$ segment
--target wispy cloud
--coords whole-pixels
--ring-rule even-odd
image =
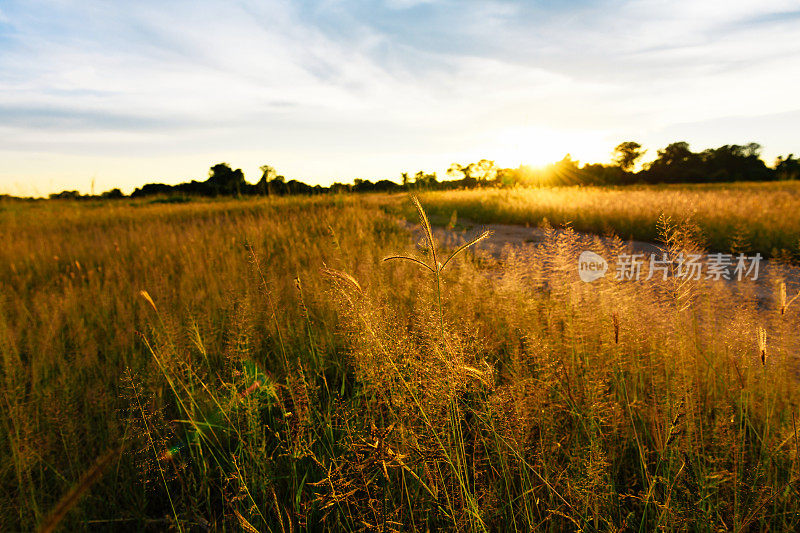
[[[505,157],[504,164],[555,157],[551,139],[583,139],[572,151],[580,158],[603,158],[617,141],[634,138],[662,144],[674,140],[676,124],[693,124],[687,141],[721,143],[771,139],[768,152],[790,151],[800,143],[800,135],[779,119],[752,120],[752,139],[726,138],[712,125],[739,117],[779,117],[798,109],[794,89],[800,80],[800,43],[796,40],[797,3],[736,1],[723,5],[684,0],[586,1],[567,3],[488,1],[351,0],[239,2],[198,1],[110,3],[91,0],[8,0],[0,8],[0,136],[5,169],[0,171],[0,190],[21,183],[64,185],[76,175],[96,173],[99,186],[135,186],[147,180],[177,181],[223,157],[252,174],[260,163],[271,162],[288,174],[312,181],[391,176],[415,166],[445,167],[453,157]],[[64,169],[64,160],[79,161],[90,168]],[[198,162],[186,171],[175,170],[193,156]],[[157,157],[163,172],[152,171]]]

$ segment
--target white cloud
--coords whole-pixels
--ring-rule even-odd
[[[431,4],[437,0],[386,0],[385,5],[391,9],[398,9],[398,10],[414,8],[422,5]]]
[[[245,166],[250,178],[260,162],[270,161],[288,174],[311,180],[393,176],[404,166],[447,165],[447,159],[485,152],[502,153],[510,143],[522,155],[527,142],[513,137],[551,137],[552,151],[561,150],[571,132],[584,145],[641,136],[660,142],[676,123],[695,124],[739,116],[779,115],[796,109],[794,90],[800,82],[800,48],[793,25],[773,14],[794,9],[789,1],[772,5],[768,14],[755,2],[711,3],[644,1],[590,4],[580,8],[538,8],[507,2],[471,4],[389,0],[383,7],[338,0],[304,7],[288,1],[224,3],[207,0],[200,2],[112,4],[63,0],[56,2],[9,2],[0,13],[0,38],[5,52],[0,58],[0,127],[7,164],[0,174],[0,189],[23,177],[81,174],[82,168],[66,170],[57,160],[88,166],[95,156],[110,180],[115,156],[120,163],[116,179],[128,187],[150,179],[186,180],[176,164],[197,156],[201,169],[220,158]],[[798,133],[787,131],[783,148],[799,141]],[[724,138],[714,128],[720,144],[751,140]],[[163,173],[151,173],[156,157]]]

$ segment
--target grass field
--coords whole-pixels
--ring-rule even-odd
[[[702,230],[705,245],[711,250],[723,252],[734,251],[758,252],[767,257],[800,259],[800,182],[786,182],[701,185],[617,187],[569,187],[432,193],[425,196],[426,205],[432,213],[446,221],[455,210],[459,216],[482,223],[540,224],[545,218],[553,225],[569,224],[578,231],[601,233],[611,230],[623,238],[653,242],[658,241],[658,219],[663,214],[677,222],[689,219]]]
[[[73,530],[286,531],[335,529],[351,531],[494,530],[796,530],[800,525],[797,358],[800,305],[789,296],[760,304],[751,285],[652,279],[636,283],[605,278],[589,285],[577,280],[578,236],[557,232],[541,247],[496,258],[466,249],[439,271],[450,250],[422,253],[392,213],[417,213],[406,196],[327,196],[315,198],[200,201],[176,204],[137,201],[0,203],[0,388],[4,413],[0,430],[0,531],[22,531],[51,526]],[[690,210],[713,246],[728,247],[731,234],[745,231],[753,250],[797,250],[796,187],[777,185],[765,188],[632,190],[573,189],[435,193],[422,196],[422,205],[442,219],[452,214],[486,222],[572,221],[576,229],[616,228],[621,235],[649,239],[661,207],[680,220]],[[673,228],[667,237],[674,251],[696,247],[690,232]],[[598,253],[622,245],[594,242]],[[420,262],[382,259],[410,254]]]

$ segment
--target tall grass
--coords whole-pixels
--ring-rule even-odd
[[[429,193],[422,198],[431,212],[443,223],[455,212],[461,217],[480,223],[506,223],[539,225],[545,220],[554,225],[568,224],[578,231],[601,234],[610,229],[623,238],[653,242],[659,237],[658,219],[664,214],[675,220],[691,219],[702,231],[705,246],[714,251],[759,252],[764,256],[800,260],[800,184],[793,182],[775,183],[747,183],[716,185],[647,186],[627,187],[562,187],[501,190],[481,190]]]
[[[501,258],[485,257],[467,246],[441,249],[426,228],[424,250],[414,255],[411,235],[380,207],[398,198],[333,198],[173,204],[43,204],[0,212],[6,246],[0,250],[0,368],[5,415],[0,431],[2,500],[0,530],[28,530],[58,518],[64,530],[244,530],[248,531],[345,530],[509,530],[796,529],[800,520],[797,361],[799,315],[790,293],[765,307],[750,283],[682,282],[673,278],[624,283],[609,276],[587,285],[577,278],[576,259],[584,248],[612,256],[623,244],[552,231],[540,249],[510,250]],[[690,232],[667,227],[664,236],[676,252],[696,246]],[[105,450],[126,447],[109,466]]]

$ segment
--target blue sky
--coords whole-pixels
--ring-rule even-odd
[[[686,140],[697,150],[729,143],[761,142],[768,163],[777,155],[800,151],[800,38],[800,2],[619,1],[542,2],[385,0],[132,2],[0,0],[0,192],[40,195],[64,189],[99,192],[119,185],[125,191],[152,180],[172,183],[205,177],[209,166],[223,160],[243,169],[250,182],[258,179],[258,165],[271,164],[283,174],[312,183],[398,177],[401,171],[444,170],[451,162],[490,157],[507,166],[558,160],[567,152],[580,161],[608,161],[612,147],[624,140],[638,140],[651,155],[671,141]]]

